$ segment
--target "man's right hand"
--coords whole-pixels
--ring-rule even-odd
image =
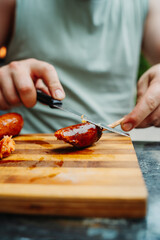
[[[17,105],[23,104],[27,107],[33,107],[36,103],[36,88],[40,89],[46,93],[51,95],[54,99],[61,100],[65,97],[65,94],[63,88],[58,78],[58,76],[54,67],[48,63],[34,59],[26,59],[28,60],[15,61],[11,63],[0,68],[0,110],[6,110],[14,106],[19,106]]]

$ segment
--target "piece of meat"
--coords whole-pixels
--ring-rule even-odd
[[[62,140],[78,148],[82,148],[87,147],[91,145],[99,140],[102,134],[102,130],[100,127],[96,126],[95,125],[88,122],[84,123],[82,123],[74,125],[57,130],[54,134],[57,138],[57,139]]]
[[[23,126],[24,121],[23,120],[22,116],[20,114],[16,113],[7,113],[0,116],[0,139],[1,139],[6,135],[11,136],[15,136],[19,134]]]
[[[15,149],[15,143],[13,139],[12,140],[12,136],[4,136],[2,140],[0,140],[0,159],[3,159],[1,158],[6,157],[10,155]]]

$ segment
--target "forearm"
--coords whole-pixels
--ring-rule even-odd
[[[0,47],[7,44],[9,42],[12,32],[14,20],[15,4],[15,0],[0,0]]]
[[[160,1],[158,0],[150,0],[149,6],[149,10],[147,18],[145,23],[144,30],[143,42],[142,46],[142,50],[145,56],[149,61],[151,64],[155,64],[160,63]]]
[[[160,46],[156,48],[150,52],[145,52],[144,48],[143,50],[142,48],[142,52],[144,56],[151,65],[155,65],[159,63],[160,63],[160,55],[159,48]]]
[[[154,35],[154,40],[153,38],[151,42],[149,39],[153,36],[150,32],[150,35],[152,36],[148,36],[149,32],[148,34],[147,32],[145,37],[149,40],[147,41],[142,45],[142,51],[144,55],[151,65],[154,65],[160,63],[160,31],[156,33],[158,34],[156,35]],[[159,28],[160,30],[160,25]]]

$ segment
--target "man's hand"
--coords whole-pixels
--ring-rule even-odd
[[[136,127],[140,127],[142,128],[152,126],[160,127],[160,63],[159,65],[160,59],[160,0],[149,0],[149,11],[146,20],[144,28],[143,40],[142,49],[145,56],[151,64],[157,64],[148,70],[140,79],[138,83],[137,90],[137,103],[135,107],[131,113],[127,115],[121,125],[123,130],[129,131]]]
[[[53,66],[48,63],[34,59],[27,59],[29,60],[15,61],[10,63],[10,64],[0,68],[0,110],[6,110],[14,106],[19,106],[17,105],[23,104],[27,107],[33,107],[36,103],[36,88],[40,89],[45,92],[51,95],[55,99],[61,100],[66,96],[58,78],[58,76]]]
[[[131,113],[126,116],[121,125],[123,130],[125,131],[129,131],[136,127],[140,127],[143,128],[147,127],[152,126],[160,127],[160,64],[159,64],[152,67],[143,75],[142,76],[138,82],[137,91],[137,103],[135,107]]]

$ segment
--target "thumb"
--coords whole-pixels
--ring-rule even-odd
[[[121,124],[122,129],[125,131],[129,131],[136,127],[150,114],[156,109],[159,104],[159,92],[157,86],[155,89],[155,86],[151,86],[147,91],[146,93],[140,100],[134,108],[131,113],[130,113],[126,116]]]

